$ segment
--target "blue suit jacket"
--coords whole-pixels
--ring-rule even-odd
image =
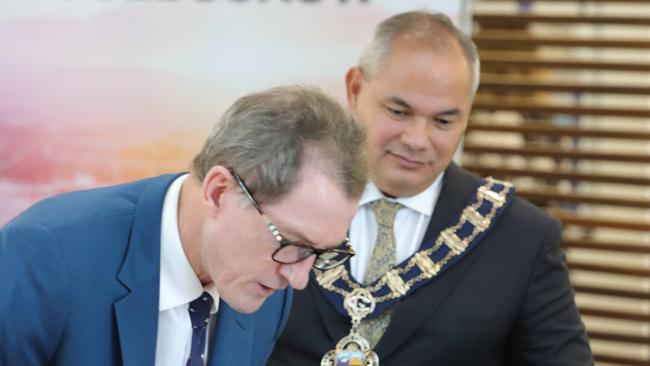
[[[108,188],[70,193],[39,202],[0,230],[0,365],[122,365],[141,366],[154,364],[157,333],[160,261],[160,231],[162,205],[167,188],[177,175],[162,176]],[[219,307],[216,327],[210,348],[210,365],[263,365],[286,321],[291,302],[292,291],[279,291],[268,299],[257,313],[240,314],[222,302]]]

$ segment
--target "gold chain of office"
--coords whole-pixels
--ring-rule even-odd
[[[446,264],[455,257],[463,253],[469,244],[473,242],[477,235],[489,228],[499,208],[505,204],[508,194],[513,187],[512,183],[498,180],[488,176],[484,185],[479,186],[477,190],[477,201],[464,208],[459,221],[455,224],[441,231],[432,247],[419,251],[409,259],[406,265],[394,268],[386,273],[371,286],[365,287],[352,280],[345,266],[341,266],[325,271],[314,269],[317,281],[323,288],[338,294],[344,298],[350,293],[358,289],[364,289],[373,294],[379,293],[386,285],[389,289],[388,293],[382,296],[375,296],[375,302],[379,303],[398,298],[406,294],[412,286],[420,282],[435,277]],[[470,223],[473,227],[471,234],[462,239],[456,234],[466,223]],[[450,249],[442,259],[435,261],[432,257],[444,244]],[[484,204],[485,200],[491,202],[491,208],[485,216],[479,213],[478,209]],[[415,268],[420,273],[405,281],[403,276]],[[341,278],[351,291],[336,286],[335,283]],[[491,189],[497,184],[504,188],[498,192]]]

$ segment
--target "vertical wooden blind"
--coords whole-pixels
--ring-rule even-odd
[[[538,1],[476,0],[474,6],[474,39],[481,55],[482,75],[464,145],[463,166],[483,176],[489,175],[514,181],[520,195],[541,207],[561,221],[564,227],[563,240],[579,307],[586,325],[597,365],[650,365],[650,0],[586,0],[572,1],[550,0]]]

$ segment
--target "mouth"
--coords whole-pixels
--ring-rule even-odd
[[[390,151],[386,151],[388,155],[394,158],[400,166],[409,169],[415,169],[425,165],[425,162],[420,161],[411,159],[403,155],[398,154]]]
[[[274,293],[276,289],[265,285],[260,283],[258,283],[259,287],[260,287],[261,291],[264,295],[268,297]]]

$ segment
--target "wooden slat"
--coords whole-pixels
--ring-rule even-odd
[[[650,40],[645,33],[646,28],[634,34],[635,38],[622,38],[582,37],[560,34],[556,36],[535,36],[524,29],[531,23],[564,24],[591,24],[650,27],[650,18],[633,13],[628,16],[568,15],[539,14],[527,12],[512,14],[480,12],[473,15],[479,26],[474,39],[481,51],[482,69],[491,71],[482,75],[480,89],[474,104],[474,111],[508,111],[522,113],[529,121],[517,126],[501,126],[492,124],[480,114],[471,121],[467,132],[484,131],[513,133],[533,138],[540,137],[603,138],[637,141],[650,141],[650,131],[635,132],[610,129],[588,129],[581,126],[563,127],[530,120],[549,118],[554,114],[577,116],[604,116],[636,118],[645,124],[650,116],[650,108],[632,108],[578,106],[570,104],[546,104],[537,99],[523,96],[539,92],[552,93],[608,94],[650,96],[650,86],[571,83],[534,79],[524,73],[535,69],[616,71],[650,73],[650,63],[646,60],[639,62],[552,58],[541,58],[530,53],[540,47],[576,47],[650,50]],[[595,160],[650,164],[650,153],[634,154],[555,147],[551,144],[531,144],[518,148],[475,145],[469,138],[464,151],[473,156],[480,153],[514,155],[529,157],[541,156],[556,159]],[[595,174],[573,171],[569,168],[561,168],[553,171],[478,164],[465,164],[466,168],[479,174],[510,177],[529,177],[556,180],[650,186],[650,177],[625,177],[607,173]],[[650,200],[558,191],[550,189],[538,190],[519,189],[519,195],[534,202],[552,205],[556,203],[582,203],[650,209]],[[650,232],[650,222],[637,220],[611,220],[556,208],[546,208],[547,212],[561,220],[564,226],[572,226]],[[586,249],[613,256],[619,253],[650,255],[650,245],[611,241],[599,241],[584,237],[563,237],[562,245],[569,250]],[[641,265],[631,267],[609,262],[595,263],[576,255],[569,257],[567,264],[572,271],[582,271],[642,278],[650,278],[650,270]],[[580,306],[581,315],[603,319],[635,322],[640,325],[650,323],[650,315],[645,312],[603,309],[597,304],[590,306]],[[627,290],[602,286],[574,286],[575,292],[614,298],[649,300],[650,294],[647,290]],[[646,346],[650,344],[650,336],[620,333],[609,329],[600,332],[588,329],[589,339],[621,343],[630,346]],[[650,360],[625,353],[620,356],[597,348],[593,353],[597,363],[604,362],[626,366],[650,366]],[[615,1],[611,0],[580,0],[573,3],[642,3],[650,6],[650,0]],[[542,0],[537,2],[555,1],[572,2],[564,0]],[[647,75],[639,75],[639,80],[644,79]],[[523,97],[513,98],[518,93]]]
[[[544,170],[517,168],[500,167],[482,164],[463,163],[464,168],[476,173],[480,176],[486,176],[490,175],[499,178],[504,178],[509,179],[522,176],[547,179],[552,180],[566,180],[588,182],[624,184],[633,185],[650,186],[650,178],[614,175],[594,174],[569,171],[563,167],[556,170]]]
[[[619,4],[623,3],[638,4],[650,4],[650,0],[525,0],[534,3],[554,2],[571,3],[609,3]],[[515,2],[512,0],[480,0],[483,2]]]
[[[499,101],[492,97],[486,98],[478,95],[473,104],[473,110],[478,111],[497,111],[501,110],[506,111],[539,113],[558,114],[564,114],[578,116],[584,115],[601,116],[629,117],[650,118],[650,108],[637,109],[621,108],[587,107],[543,104],[532,102],[524,98],[519,98],[522,100],[514,100],[503,98]]]
[[[641,344],[645,345],[650,344],[650,336],[638,336],[630,335],[618,334],[607,332],[587,331],[588,335],[590,339],[595,339],[612,341],[628,343],[634,343]]]
[[[580,15],[554,15],[527,13],[496,13],[481,12],[473,14],[474,21],[485,25],[507,26],[512,25],[524,25],[530,23],[551,23],[588,24],[605,24],[650,26],[650,18],[633,16],[602,16]]]
[[[601,354],[594,351],[594,357],[595,361],[600,362],[615,364],[626,366],[650,366],[650,360],[641,360],[624,357],[618,356],[614,356],[606,354]]]
[[[607,251],[622,253],[627,253],[650,254],[650,245],[619,243],[597,241],[587,238],[570,238],[564,237],[562,240],[562,245],[566,247]],[[650,293],[648,298],[650,300]]]
[[[650,298],[650,293],[642,291],[626,290],[606,288],[601,286],[598,287],[592,286],[574,285],[573,288],[577,293],[581,293],[604,296],[613,297],[633,299],[637,299],[646,300]]]
[[[545,121],[527,122],[516,125],[499,125],[478,119],[471,119],[466,131],[474,131],[511,132],[525,134],[532,134],[559,137],[580,137],[625,139],[632,140],[650,140],[650,132],[640,131],[626,131],[610,129],[600,129],[576,127],[567,127],[554,125],[552,122]]]
[[[518,189],[518,195],[535,203],[542,202],[541,206],[546,206],[548,202],[554,202],[573,203],[584,204],[605,205],[626,207],[643,208],[650,209],[650,200],[638,198],[634,199],[619,197],[605,197],[598,195],[571,192],[563,193],[546,189],[542,191],[538,190],[532,190]]]
[[[592,38],[559,37],[543,36],[532,36],[528,34],[518,32],[496,31],[483,31],[474,35],[473,39],[478,48],[517,49],[528,49],[541,46],[566,47],[612,48],[633,49],[650,49],[650,41],[644,38],[636,39],[614,39]]]
[[[565,225],[571,225],[587,227],[600,227],[635,231],[650,232],[650,222],[644,221],[624,220],[626,221],[606,219],[581,215],[561,209],[555,208],[544,208],[548,213],[557,218]]]
[[[607,152],[594,152],[571,149],[563,149],[550,147],[546,148],[538,147],[526,147],[514,148],[477,145],[467,143],[464,147],[464,153],[495,154],[540,157],[549,157],[557,159],[592,160],[637,163],[650,163],[650,155],[646,154],[635,154]]]
[[[504,93],[523,92],[551,92],[574,93],[609,94],[650,95],[650,86],[616,85],[603,85],[553,82],[545,82],[529,79],[487,75],[482,75],[479,88],[480,92],[493,91]]]
[[[650,270],[646,269],[623,267],[620,266],[604,265],[582,262],[575,262],[569,261],[568,265],[571,270],[579,270],[593,272],[612,274],[623,275],[635,277],[640,277],[645,278],[650,277]]]
[[[573,69],[598,70],[650,72],[650,63],[638,63],[611,61],[599,61],[551,58],[544,58],[526,55],[516,52],[502,52],[485,50],[480,52],[481,67],[483,71],[495,68],[501,69],[506,67],[527,69],[534,68]]]
[[[587,315],[597,317],[614,319],[621,320],[625,320],[645,322],[650,322],[650,314],[645,313],[633,312],[616,311],[612,310],[607,310],[591,307],[582,306],[578,309],[582,315]]]

